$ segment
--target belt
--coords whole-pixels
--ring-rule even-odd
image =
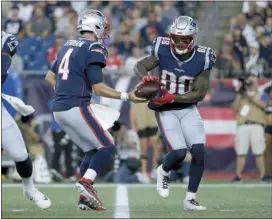
[[[254,124],[263,126],[264,128],[264,124],[258,122],[252,121],[247,121],[243,124],[242,125],[247,124],[245,125],[249,125]]]

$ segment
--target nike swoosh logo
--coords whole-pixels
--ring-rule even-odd
[[[15,40],[15,37],[12,37],[9,39],[14,40]]]

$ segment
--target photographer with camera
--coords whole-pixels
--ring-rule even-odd
[[[149,183],[148,179],[145,179],[139,171],[141,166],[141,162],[140,157],[141,159],[140,148],[140,141],[137,133],[132,130],[127,129],[124,123],[120,122],[121,121],[116,121],[113,126],[111,131],[113,136],[115,140],[115,144],[117,148],[117,155],[115,161],[114,169],[105,176],[104,180],[108,182],[123,183],[136,183],[140,182],[145,183]]]
[[[246,159],[246,155],[248,154],[249,145],[251,145],[252,151],[256,158],[256,165],[260,172],[260,181],[266,181],[265,173],[264,156],[263,156],[265,149],[265,139],[264,128],[266,124],[266,117],[265,110],[268,103],[263,100],[266,100],[263,95],[268,95],[259,91],[258,86],[258,81],[257,74],[251,74],[248,76],[242,75],[239,79],[239,85],[236,90],[237,91],[237,95],[233,103],[232,108],[237,114],[237,132],[235,142],[235,148],[237,156],[236,177],[232,180],[235,182],[241,180],[241,174],[245,166]]]

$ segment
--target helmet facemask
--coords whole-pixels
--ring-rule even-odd
[[[195,41],[195,35],[181,35],[169,34],[170,42],[171,47],[174,52],[175,53],[181,55],[186,54],[192,51],[194,47]]]

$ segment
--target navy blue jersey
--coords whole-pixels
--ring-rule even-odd
[[[55,93],[53,103],[53,111],[62,111],[67,110],[73,107],[86,105],[90,104],[92,90],[91,86],[94,84],[100,83],[103,81],[103,77],[102,73],[97,75],[93,73],[88,74],[86,70],[87,66],[92,64],[99,65],[102,67],[106,67],[106,61],[107,53],[106,48],[101,44],[84,38],[80,38],[76,40],[71,40],[67,41],[63,47],[59,52],[57,58],[50,70],[56,74],[56,80]]]
[[[15,36],[11,34],[4,32],[2,32],[2,56],[9,56],[11,57],[16,53],[17,47],[19,44],[19,43]],[[2,69],[4,65],[7,65],[6,69],[8,69],[10,65],[10,58],[6,59],[6,57],[2,58],[2,61],[7,63],[2,63]],[[2,84],[6,79],[8,73],[6,72],[8,71],[3,71],[1,68],[1,77],[3,81],[2,80]],[[4,53],[6,54],[3,54]]]
[[[216,56],[211,48],[198,45],[195,45],[191,57],[184,61],[180,61],[180,60],[172,51],[170,46],[170,42],[168,37],[157,37],[153,42],[151,54],[157,58],[159,66],[160,78],[161,82],[165,84],[167,89],[174,94],[183,94],[192,91],[192,85],[196,77],[204,71],[207,70],[211,70],[216,60]],[[173,103],[166,104],[156,108],[150,104],[149,105],[150,109],[161,111],[166,110],[177,109],[181,109],[198,103],[192,103],[188,104],[175,102]]]

